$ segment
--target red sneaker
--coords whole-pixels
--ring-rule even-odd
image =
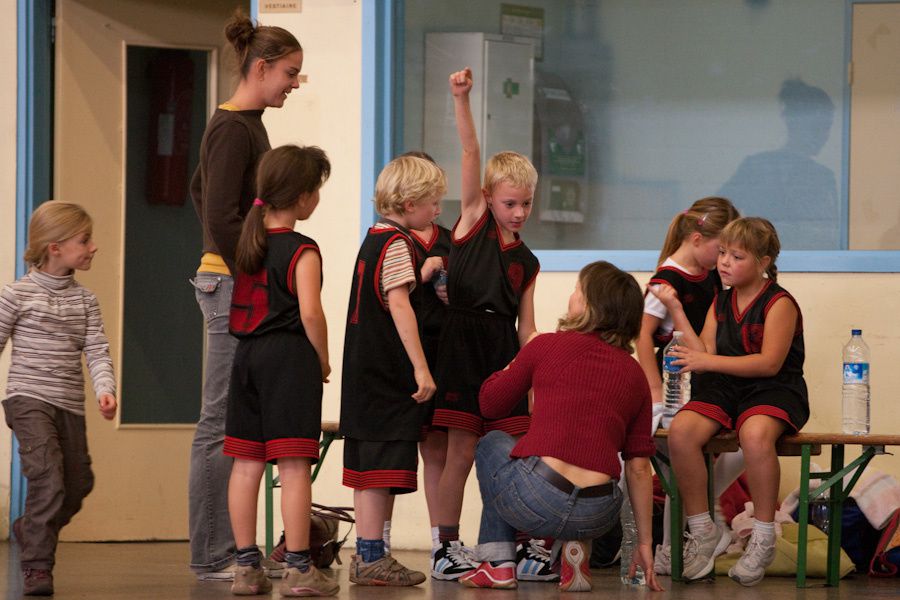
[[[590,551],[590,541],[565,541],[563,545],[561,555],[561,568],[559,590],[565,592],[583,592],[590,591],[592,586],[589,561]]]
[[[463,585],[476,588],[509,589],[517,589],[516,570],[516,563],[510,561],[501,563],[499,566],[493,566],[488,562],[483,562],[475,569],[461,576],[459,580]]]

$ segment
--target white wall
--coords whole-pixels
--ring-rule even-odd
[[[16,24],[16,2],[4,2],[0,8],[0,55],[6,58],[0,62],[0,80],[8,82],[0,91],[0,145],[0,285],[14,280],[15,274],[16,206],[16,99],[17,87],[14,83],[17,77],[16,64],[17,37]],[[0,540],[8,536],[10,490],[11,432],[5,425],[0,425]],[[5,350],[0,361],[0,397],[5,397],[6,380],[9,364],[9,350]]]

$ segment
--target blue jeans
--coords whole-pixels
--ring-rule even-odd
[[[191,450],[189,484],[189,526],[191,561],[190,568],[199,573],[219,570],[234,561],[235,548],[227,501],[227,490],[233,460],[223,454],[226,407],[232,364],[238,341],[229,332],[229,315],[233,289],[233,278],[227,275],[199,272],[191,282],[195,289],[196,298],[204,317],[206,326],[205,363],[201,411]]]
[[[476,556],[479,561],[514,561],[516,554],[516,531],[522,532],[538,538],[551,537],[560,540],[586,540],[601,536],[618,522],[622,498],[621,490],[616,485],[609,496],[580,498],[577,486],[572,493],[564,493],[532,470],[540,457],[509,458],[516,440],[505,432],[496,430],[490,432],[480,440],[476,449],[476,468],[483,504],[480,530]]]

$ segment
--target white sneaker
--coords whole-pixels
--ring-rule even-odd
[[[775,560],[775,536],[765,537],[754,532],[749,539],[748,544],[743,554],[732,568],[728,572],[729,577],[735,581],[745,586],[754,586],[764,578],[766,568]]]
[[[473,561],[472,552],[457,540],[442,543],[440,547],[436,549],[432,556],[432,578],[440,580],[450,581],[459,579],[462,575],[477,568],[480,564]]]
[[[516,576],[519,581],[531,581],[554,582],[559,581],[560,575],[552,570],[550,549],[546,547],[544,539],[532,539],[517,547],[516,570]]]
[[[713,571],[716,557],[725,552],[731,541],[730,531],[715,523],[713,528],[705,535],[697,535],[685,532],[685,537],[683,569],[683,577],[687,580],[701,579],[707,576]]]
[[[654,564],[653,568],[655,573],[659,575],[671,575],[671,546],[660,544],[656,546],[656,550],[654,558]]]

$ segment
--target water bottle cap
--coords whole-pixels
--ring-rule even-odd
[[[862,330],[860,329],[852,329],[850,334],[855,336],[858,335],[862,335]]]

